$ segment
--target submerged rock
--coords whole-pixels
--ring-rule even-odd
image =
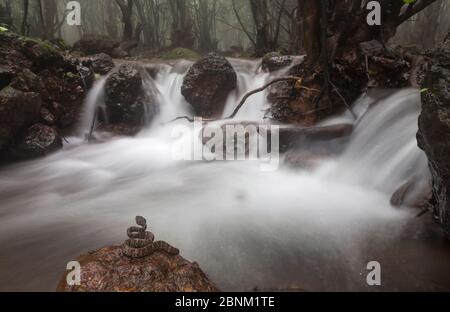
[[[336,125],[319,127],[309,127],[305,128],[292,126],[285,127],[281,127],[279,131],[280,148],[280,152],[285,152],[291,149],[302,147],[306,143],[324,141],[329,141],[349,137],[353,133],[354,127],[352,124],[340,124]]]
[[[212,283],[196,263],[191,263],[179,255],[179,250],[162,241],[155,242],[153,233],[147,230],[147,223],[144,217],[136,217],[136,222],[139,226],[130,227],[127,232],[129,238],[121,247],[109,247],[93,251],[76,259],[81,264],[81,283],[77,286],[71,286],[67,284],[67,275],[63,276],[56,291],[61,292],[192,292],[215,292],[219,289]]]
[[[419,147],[424,150],[428,158],[433,181],[433,196],[432,200],[434,217],[443,227],[450,240],[450,32],[443,45],[432,53],[432,59],[430,69],[426,75],[422,86],[424,89],[422,93],[422,111],[419,120],[419,128],[418,139]]]
[[[217,117],[222,114],[226,100],[231,91],[235,89],[237,85],[237,75],[230,63],[224,57],[214,53],[210,53],[194,64],[189,70],[184,80],[181,91],[187,102],[191,104],[195,113],[199,116],[208,118],[213,117]]]

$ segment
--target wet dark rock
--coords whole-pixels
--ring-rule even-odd
[[[54,45],[49,42],[27,38],[23,38],[21,42],[22,46],[22,51],[27,57],[33,61],[33,65],[39,69],[43,69],[50,64],[54,65],[58,65],[63,63],[64,59],[62,52]]]
[[[41,93],[45,92],[45,87],[39,76],[34,73],[29,69],[25,68],[22,72],[18,73],[12,81],[11,80],[10,86],[18,90],[25,92],[32,92]]]
[[[280,53],[276,52],[272,52],[265,55],[262,60],[262,66],[263,70],[270,72],[273,72],[289,66],[293,63],[294,57],[292,56],[283,55]]]
[[[44,107],[42,109],[41,107],[40,114],[41,118],[45,123],[49,125],[53,125],[55,124],[57,119],[56,118],[54,114],[48,109]]]
[[[419,120],[419,129],[418,138],[419,146],[426,152],[428,159],[433,181],[433,196],[432,201],[434,218],[442,225],[450,240],[450,32],[444,43],[432,53],[433,57],[430,64],[429,70],[426,75],[422,87],[425,88],[422,93],[422,111]]]
[[[54,152],[62,148],[63,146],[62,139],[58,132],[55,128],[46,125],[40,124],[36,124],[26,130],[17,147],[15,152],[19,154],[23,158],[33,158],[42,157]]]
[[[184,80],[182,87],[182,93],[185,98],[193,107],[195,114],[202,117],[216,117],[222,114],[226,100],[231,91],[235,90],[237,83],[237,75],[230,63],[224,57],[214,53],[210,53],[194,64],[189,70]]]
[[[84,66],[79,66],[79,67],[78,71],[83,83],[83,87],[87,90],[89,90],[93,85],[95,81],[95,72],[88,67]]]
[[[392,196],[390,201],[391,205],[398,208],[403,206],[405,204],[405,200],[409,192],[413,189],[415,184],[416,184],[416,180],[415,179],[411,179],[404,183],[396,190]]]
[[[0,65],[0,89],[6,87],[11,81],[14,77],[15,76],[15,72],[13,68],[11,66],[7,65]]]
[[[158,111],[154,96],[155,90],[143,90],[143,78],[140,69],[128,64],[124,64],[115,69],[106,82],[105,93],[105,101],[107,113],[107,120],[114,125],[123,125],[131,127],[142,127],[145,123],[151,121]],[[145,88],[152,88],[149,83]]]
[[[13,155],[13,150],[17,150],[17,145],[25,131],[34,123],[40,123],[55,126],[59,132],[74,125],[85,96],[85,87],[78,68],[80,61],[72,57],[50,42],[23,37],[11,32],[0,32],[0,88],[2,93],[1,130],[1,142],[2,155]],[[6,161],[13,161],[17,159],[13,156],[7,157]]]
[[[309,68],[305,62],[292,66],[286,75],[300,77],[301,81],[280,82],[273,85],[268,89],[268,99],[270,103],[268,114],[271,118],[283,123],[296,124],[303,126],[312,126],[329,117],[341,113],[369,88],[403,88],[409,86],[413,76],[411,60],[405,56],[395,52],[382,51],[379,55],[377,48],[367,48],[367,53],[373,56],[364,55],[360,49],[354,49],[336,57],[330,67],[330,79],[333,84],[330,88],[329,94],[322,92],[325,84],[323,72],[321,67]]]
[[[392,206],[397,208],[406,207],[418,208],[422,209],[427,203],[430,200],[432,191],[431,188],[431,183],[425,183],[427,184],[420,183],[416,177],[414,177],[404,182],[404,183],[399,186],[393,194],[391,198],[390,202]]]
[[[17,136],[21,130],[28,126],[39,117],[40,107],[41,109],[41,99],[39,94],[30,92],[26,93],[15,89],[11,87],[6,87],[0,91],[0,151],[6,148],[15,142]]]
[[[87,64],[88,66],[90,65],[95,73],[102,75],[105,75],[111,71],[115,66],[112,57],[105,53],[101,53],[90,57]]]
[[[120,42],[116,41],[104,36],[94,35],[87,35],[82,39],[76,42],[73,47],[74,51],[79,51],[84,53],[87,55],[92,55],[101,53],[105,53],[111,55],[113,50],[119,46]]]

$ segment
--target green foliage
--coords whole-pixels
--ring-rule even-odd
[[[200,55],[194,51],[188,49],[182,48],[176,48],[163,53],[161,56],[162,59],[170,60],[181,59],[191,60],[194,61],[199,59]]]
[[[406,4],[411,4],[417,1],[415,0],[404,0],[402,1]]]
[[[5,27],[0,26],[0,31],[1,33],[6,32],[9,30]]]

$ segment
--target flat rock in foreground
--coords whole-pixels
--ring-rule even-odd
[[[217,292],[218,288],[210,281],[206,275],[200,268],[196,262],[192,263],[177,255],[171,255],[162,251],[155,252],[149,256],[141,259],[131,258],[124,256],[122,252],[122,247],[108,247],[94,251],[82,256],[77,260],[81,265],[81,285],[77,286],[68,286],[66,280],[67,274],[64,275],[57,289],[58,292]]]

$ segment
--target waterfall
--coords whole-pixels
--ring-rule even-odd
[[[88,93],[84,104],[84,108],[80,120],[77,135],[84,138],[90,133],[92,125],[96,116],[96,110],[100,107],[104,107],[105,103],[105,88],[107,77],[102,77],[95,82],[92,88]]]
[[[372,260],[383,261],[383,270],[395,272],[386,277],[394,288],[423,289],[415,283],[409,283],[411,266],[420,266],[424,275],[442,282],[437,266],[446,267],[450,257],[449,253],[426,248],[422,241],[409,240],[402,236],[403,230],[413,222],[414,211],[393,209],[388,200],[398,184],[413,175],[425,177],[426,160],[414,141],[420,105],[419,91],[411,89],[401,90],[383,98],[367,96],[360,99],[353,108],[359,117],[354,132],[342,154],[324,162],[314,171],[299,171],[284,167],[269,173],[261,172],[254,162],[186,162],[173,160],[170,155],[174,139],[170,136],[172,125],[161,125],[164,121],[193,113],[179,91],[189,63],[179,63],[174,66],[162,65],[153,83],[158,90],[160,113],[153,125],[134,138],[117,138],[101,144],[83,144],[46,158],[6,168],[1,171],[0,194],[2,201],[0,212],[0,290],[53,290],[68,261],[87,251],[109,245],[120,245],[125,238],[124,231],[137,214],[148,218],[149,226],[158,237],[178,247],[184,257],[197,262],[223,290],[282,289],[311,290],[366,290],[365,265]],[[231,112],[241,96],[269,79],[270,75],[259,70],[259,61],[230,60],[238,73],[238,89],[227,101],[225,114]],[[96,106],[102,101],[105,79],[98,81],[88,96],[79,134],[85,134]],[[250,99],[236,120],[262,120],[267,103],[264,92]],[[433,273],[423,267],[423,255],[414,251],[427,252],[427,258],[435,260]],[[353,122],[347,113],[324,123]],[[409,247],[401,256],[402,263],[409,263],[408,269],[403,270],[395,255]]]

